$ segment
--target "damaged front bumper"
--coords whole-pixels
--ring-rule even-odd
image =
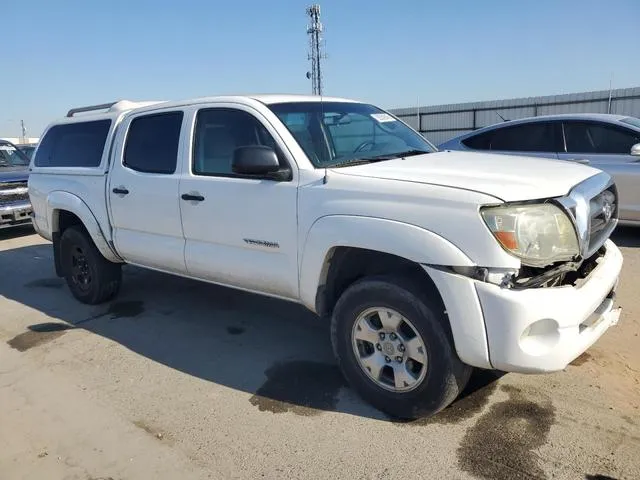
[[[593,344],[612,325],[618,322],[620,310],[614,308],[615,291],[622,265],[622,254],[612,242],[608,239],[598,253],[578,267],[570,266],[554,271],[549,278],[537,276],[526,278],[524,284],[513,283],[516,278],[512,272],[483,272],[486,278],[479,278],[434,267],[424,267],[434,280],[444,300],[452,328],[456,350],[463,361],[473,366],[525,373],[537,373],[561,370]],[[547,286],[551,280],[554,286]],[[481,337],[479,325],[483,328]]]

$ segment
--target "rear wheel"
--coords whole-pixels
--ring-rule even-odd
[[[366,278],[355,283],[344,292],[336,305],[332,319],[332,342],[334,351],[344,375],[356,391],[366,400],[379,409],[395,417],[404,418],[416,418],[432,415],[449,405],[464,388],[469,378],[472,368],[462,363],[457,356],[446,325],[447,319],[439,299],[421,292],[409,279],[403,277],[383,276]]]
[[[60,247],[61,263],[65,278],[70,290],[76,299],[87,304],[96,304],[105,302],[116,295],[121,283],[121,265],[109,261],[102,256],[84,228],[75,225],[65,229],[60,238]]]

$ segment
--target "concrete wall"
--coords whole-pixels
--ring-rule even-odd
[[[3,140],[8,141],[14,144],[36,144],[40,141],[38,137],[2,137],[4,138],[0,138],[0,140]]]

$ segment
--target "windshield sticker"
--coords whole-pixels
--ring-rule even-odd
[[[392,122],[397,120],[390,115],[386,113],[374,113],[376,114],[371,114],[371,117],[377,121],[381,123],[386,122]]]

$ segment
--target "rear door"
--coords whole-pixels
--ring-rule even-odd
[[[110,173],[107,189],[115,245],[118,252],[127,262],[175,273],[185,273],[184,243],[179,206],[179,181],[183,162],[177,161],[184,146],[181,135],[184,113],[179,110],[165,110],[137,114],[124,120],[115,145],[115,160]]]
[[[489,150],[493,153],[539,157],[555,159],[559,158],[557,154],[560,144],[560,130],[561,126],[560,122],[542,121],[536,121],[529,123],[503,126],[482,134],[473,139],[467,139],[463,143],[471,148]]]
[[[564,143],[566,151],[560,154],[559,158],[588,164],[593,167],[606,171],[612,175],[617,185],[619,196],[619,216],[621,220],[640,221],[640,161],[629,153],[633,144],[640,143],[640,134],[633,130],[607,123],[590,121],[564,121],[563,126]]]

